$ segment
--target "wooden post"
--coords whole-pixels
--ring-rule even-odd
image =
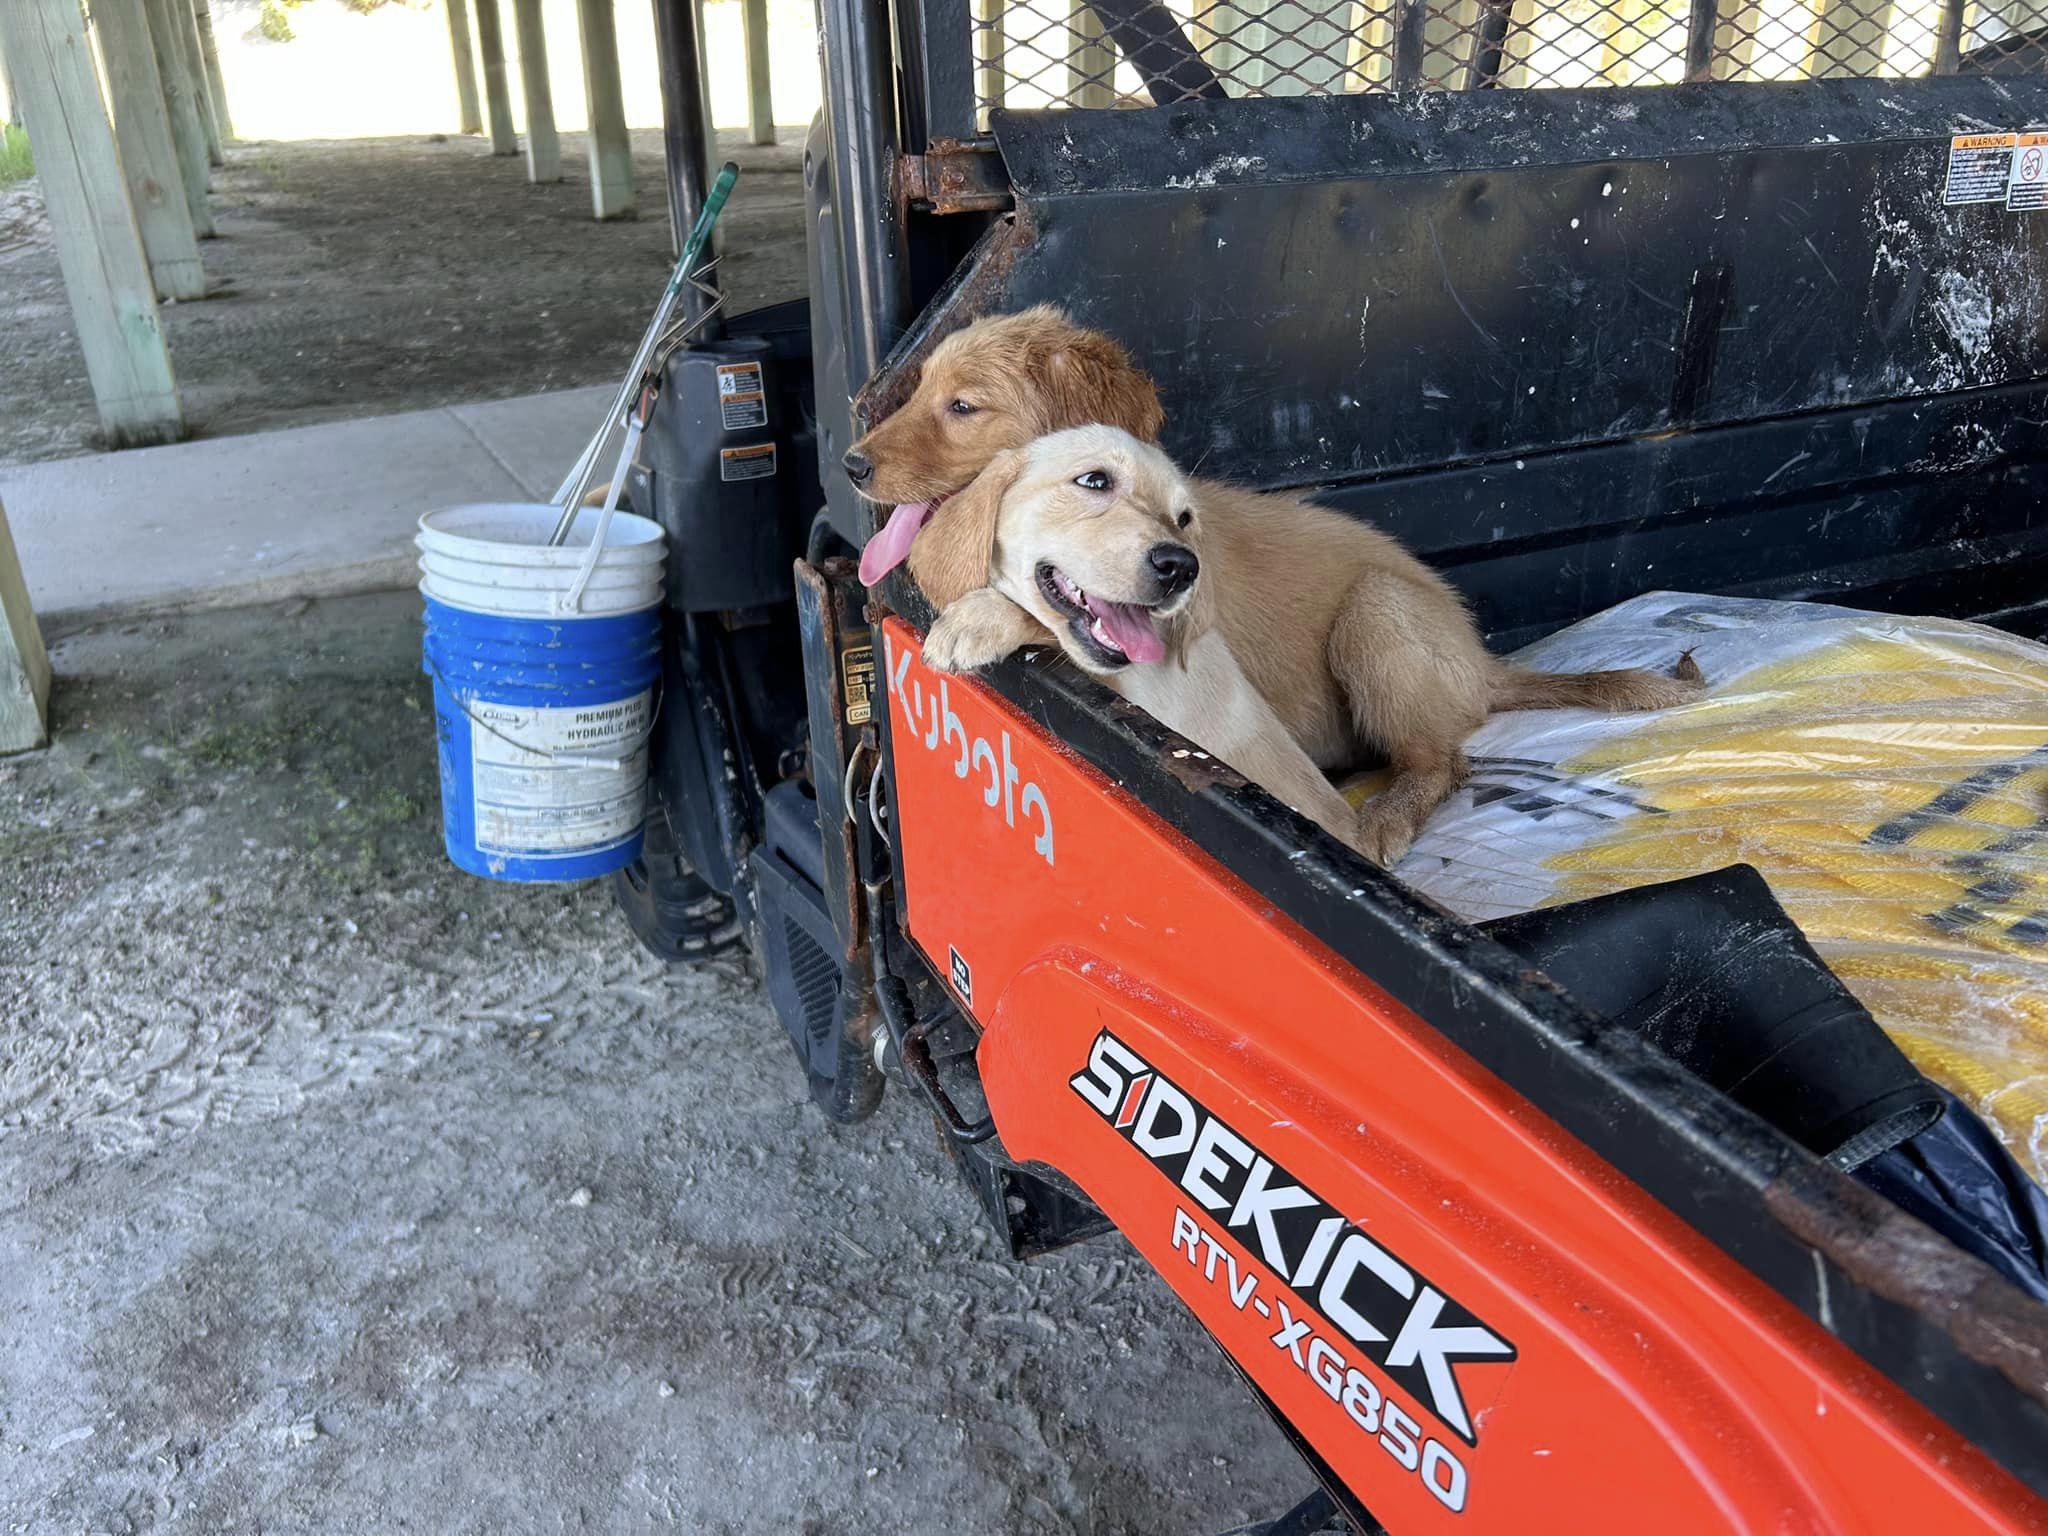
[[[225,165],[223,140],[204,66],[202,50],[192,0],[169,0],[170,19],[176,34],[178,49],[188,77],[192,81],[193,96],[199,110],[210,166]]]
[[[50,668],[7,523],[4,506],[0,506],[0,755],[37,748],[46,740],[47,706],[51,682]]]
[[[210,9],[210,0],[193,0],[199,33],[203,62],[213,101],[219,128],[224,138],[230,140],[236,137],[230,115],[223,71],[220,62]]]
[[[1818,0],[1807,35],[1808,48],[1803,67],[1803,78],[1816,79],[1832,76],[1896,76],[1902,73],[1918,73],[1924,63],[1931,64],[1932,37],[1922,44],[1931,57],[1912,61],[1909,69],[1887,68],[1886,45],[1892,27],[1893,7],[1890,0]]]
[[[198,299],[205,295],[205,279],[160,75],[142,0],[94,0],[93,19],[105,65],[116,139],[133,209],[158,294],[165,299]]]
[[[612,0],[577,0],[589,120],[587,143],[594,216],[598,221],[635,215],[631,145],[625,121]]]
[[[194,84],[187,76],[171,25],[170,0],[143,0],[188,206],[196,233],[202,240],[215,234],[206,192],[210,184],[209,162],[203,126],[194,97]]]
[[[116,445],[171,440],[184,434],[184,420],[146,258],[98,82],[79,0],[8,0],[0,6],[0,49],[15,59],[23,110],[37,155],[37,169],[75,324],[106,434]]]
[[[742,0],[742,14],[747,71],[750,124],[750,142],[756,145],[769,145],[775,143],[775,127],[772,100],[768,0]]]
[[[467,0],[447,0],[447,14],[457,85],[459,113],[459,132],[463,134],[481,134],[482,120],[470,35]]]
[[[548,66],[542,0],[513,0],[527,121],[526,158],[529,181],[537,184],[562,180],[559,138],[554,120]]]
[[[481,56],[493,156],[510,156],[519,153],[513,122],[498,0],[475,0],[479,51]]]
[[[1763,11],[1759,8],[1746,13],[1739,0],[1725,0],[1717,7],[1708,62],[1708,73],[1700,78],[1727,80],[1759,80],[1767,78],[1756,56],[1756,32],[1761,28]]]
[[[4,96],[4,110],[0,110],[0,124],[20,124],[19,97],[14,85],[10,67],[6,58],[0,55],[0,96]]]
[[[1081,0],[1070,9],[1068,24],[1072,37],[1069,43],[1066,61],[1067,83],[1065,100],[1070,107],[1105,109],[1114,105],[1115,93],[1113,78],[1115,55],[1103,42],[1104,28],[1093,7]]]
[[[972,0],[972,24],[975,39],[977,126],[986,130],[988,112],[1005,104],[1005,0]]]
[[[1663,47],[1649,47],[1669,23],[1662,0],[1616,0],[1597,23],[1603,30],[1598,69],[1593,82],[1617,86],[1668,83],[1657,80],[1655,71],[1642,68],[1647,52],[1659,66],[1682,66],[1682,61],[1668,58]]]

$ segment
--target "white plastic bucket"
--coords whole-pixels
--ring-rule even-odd
[[[429,513],[420,519],[418,537],[422,595],[471,611],[518,617],[570,613],[583,618],[630,612],[659,603],[663,592],[666,541],[658,523],[623,512],[613,513],[603,549],[573,608],[567,606],[601,515],[598,509],[580,509],[562,546],[547,543],[561,512],[553,505],[505,503],[458,506]]]

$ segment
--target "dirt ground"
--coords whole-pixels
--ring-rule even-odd
[[[160,310],[193,434],[214,436],[588,385],[620,376],[673,263],[659,134],[634,134],[640,218],[600,224],[591,219],[583,134],[563,134],[564,182],[530,186],[521,157],[495,158],[476,137],[233,143],[211,196],[219,237],[201,244],[210,297]],[[96,449],[96,414],[37,182],[0,191],[0,463],[64,457]],[[779,146],[754,148],[723,134],[720,154],[741,164],[742,178],[720,226],[725,255],[718,272],[736,309],[799,296],[805,290],[800,132],[786,128]]]
[[[811,1108],[786,1042],[745,965],[671,972],[636,948],[601,888],[502,888],[461,876],[440,854],[430,705],[418,664],[417,598],[396,594],[105,628],[59,641],[53,748],[0,764],[0,1532],[196,1532],[1205,1532],[1277,1513],[1308,1487],[1301,1467],[1163,1284],[1113,1238],[1019,1267],[1007,1262],[915,1105],[896,1089],[867,1125],[835,1132]]]

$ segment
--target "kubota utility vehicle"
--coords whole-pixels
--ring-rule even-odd
[[[1262,488],[1301,487],[1404,538],[1464,590],[1494,645],[1506,649],[1643,591],[1676,588],[1969,617],[2039,638],[2048,620],[2048,193],[2034,194],[2048,112],[2039,16],[1958,0],[1908,8],[1845,0],[1297,0],[1169,7],[1144,0],[821,0],[824,106],[806,145],[810,299],[741,317],[674,360],[628,496],[671,537],[667,663],[646,857],[618,879],[618,901],[646,943],[678,960],[748,944],[825,1115],[856,1121],[892,1082],[926,1101],[989,1216],[1020,1259],[1116,1227],[1160,1271],[1298,1446],[1319,1487],[1276,1531],[1341,1518],[1360,1531],[1951,1533],[2048,1530],[2048,1309],[1575,995],[1528,957],[1456,921],[1063,664],[1016,659],[975,680],[934,676],[917,654],[930,613],[905,575],[870,594],[852,572],[874,517],[836,466],[852,439],[902,401],[934,342],[972,318],[1050,300],[1120,339],[1159,386],[1177,459]],[[702,78],[691,5],[658,0],[675,216],[687,227],[704,189]],[[1606,970],[1653,994],[1670,957],[1656,932],[1606,949]]]

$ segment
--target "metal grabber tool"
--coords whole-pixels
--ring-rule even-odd
[[[715,308],[670,330],[669,321],[685,286],[694,286],[710,264],[700,270],[696,265],[739,175],[739,166],[728,161],[716,177],[614,399],[603,420],[551,500],[563,510],[549,540],[551,547],[564,544],[596,467],[605,440],[615,424],[627,426],[628,442],[608,500],[614,507],[622,487],[623,472],[639,436],[629,415],[637,395],[642,394],[657,363],[658,348],[663,360],[708,318]]]

